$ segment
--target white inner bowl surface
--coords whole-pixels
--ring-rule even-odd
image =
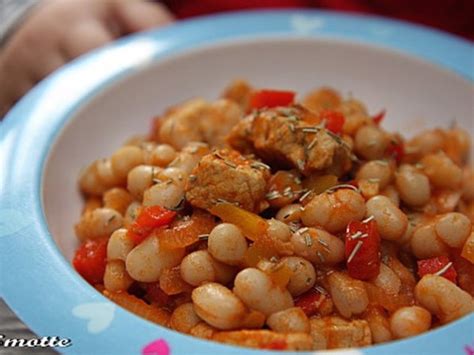
[[[61,252],[70,261],[78,244],[72,228],[79,219],[83,201],[77,187],[77,181],[81,169],[96,159],[110,156],[125,140],[134,135],[148,132],[152,117],[162,113],[166,108],[189,98],[200,96],[211,100],[216,99],[232,79],[244,78],[257,87],[289,89],[297,91],[300,98],[311,89],[321,86],[330,86],[338,90],[345,96],[351,94],[366,104],[373,115],[385,107],[387,113],[383,126],[390,131],[397,130],[405,136],[410,136],[424,129],[449,126],[454,120],[473,134],[472,122],[474,95],[473,85],[456,74],[426,62],[397,52],[368,45],[338,40],[298,38],[260,38],[227,42],[193,50],[152,63],[113,83],[81,106],[74,114],[57,137],[48,157],[43,180],[43,203],[49,229]]]

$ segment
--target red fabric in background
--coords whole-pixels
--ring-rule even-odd
[[[213,13],[228,11],[248,9],[306,7],[355,12],[385,16],[411,21],[438,28],[474,40],[474,0],[164,0],[164,2],[178,18],[184,18]]]

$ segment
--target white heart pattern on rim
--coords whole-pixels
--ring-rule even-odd
[[[326,25],[323,19],[315,17],[311,17],[300,15],[293,15],[290,20],[290,26],[299,34],[309,34],[314,30],[323,28]]]
[[[116,306],[112,303],[100,302],[94,303],[87,303],[81,304],[77,306],[72,309],[72,313],[76,318],[84,319],[88,321],[87,325],[87,329],[89,333],[94,334],[100,333],[108,328],[114,319]]]

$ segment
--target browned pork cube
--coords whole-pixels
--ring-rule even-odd
[[[257,212],[263,210],[266,206],[266,202],[264,201],[267,182],[270,176],[269,168],[265,165],[253,159],[247,158],[235,150],[222,149],[214,152],[203,157],[200,162],[194,169],[188,179],[186,187],[186,198],[193,206],[205,209],[209,209],[217,203],[222,202],[236,203],[241,207],[247,210]]]
[[[318,117],[301,106],[294,106],[290,108],[277,108],[260,111],[253,114],[240,122],[233,129],[227,139],[228,143],[236,149],[248,152],[253,149],[257,154],[270,163],[274,163],[290,168],[296,168],[306,175],[316,172],[325,172],[340,176],[351,168],[351,153],[350,149],[341,138],[320,125]]]
[[[224,138],[235,124],[241,119],[242,112],[238,104],[230,100],[222,99],[210,103],[200,98],[190,100],[180,105],[169,110],[163,117],[157,126],[155,134],[158,138],[160,142],[169,144],[177,149],[181,149],[189,143],[197,141],[208,143],[212,146],[222,146],[224,142]]]

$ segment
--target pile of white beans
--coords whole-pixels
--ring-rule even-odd
[[[287,253],[263,258],[251,266],[246,258],[253,241],[237,225],[218,221],[210,233],[191,246],[171,249],[162,248],[158,235],[152,235],[137,245],[126,235],[142,206],[158,206],[179,210],[185,203],[186,181],[201,158],[214,148],[205,142],[182,141],[173,146],[172,129],[161,131],[161,143],[136,137],[105,159],[97,160],[84,171],[80,179],[80,188],[87,198],[83,214],[75,229],[80,242],[108,237],[107,258],[103,287],[110,292],[126,292],[133,286],[145,289],[144,285],[158,283],[165,270],[177,268],[182,282],[189,286],[186,291],[169,296],[169,305],[158,305],[170,315],[166,326],[181,332],[228,343],[262,348],[283,340],[284,349],[311,350],[364,346],[417,335],[437,326],[460,318],[474,311],[474,260],[466,256],[464,249],[474,250],[474,170],[466,164],[470,146],[470,135],[458,128],[426,131],[405,142],[405,155],[400,162],[386,156],[387,148],[397,136],[372,123],[364,105],[355,99],[343,100],[332,89],[321,89],[310,94],[302,103],[315,111],[323,104],[344,113],[346,120],[342,135],[358,159],[351,174],[358,188],[342,187],[312,195],[305,201],[294,200],[270,213],[273,217],[266,219],[270,239],[289,245]],[[382,241],[380,273],[376,278],[366,281],[351,278],[346,271],[344,236],[348,223],[369,218],[375,220]],[[463,264],[463,270],[458,270],[458,285],[440,275],[430,274],[420,278],[416,272],[416,261],[441,256],[449,256],[455,266]],[[308,315],[298,305],[298,298],[317,290],[324,301],[315,313]],[[396,309],[388,307],[375,297],[373,290],[380,290],[388,298],[409,300]],[[289,270],[288,279],[281,285],[271,274],[282,268]],[[189,108],[188,116],[197,114]]]

